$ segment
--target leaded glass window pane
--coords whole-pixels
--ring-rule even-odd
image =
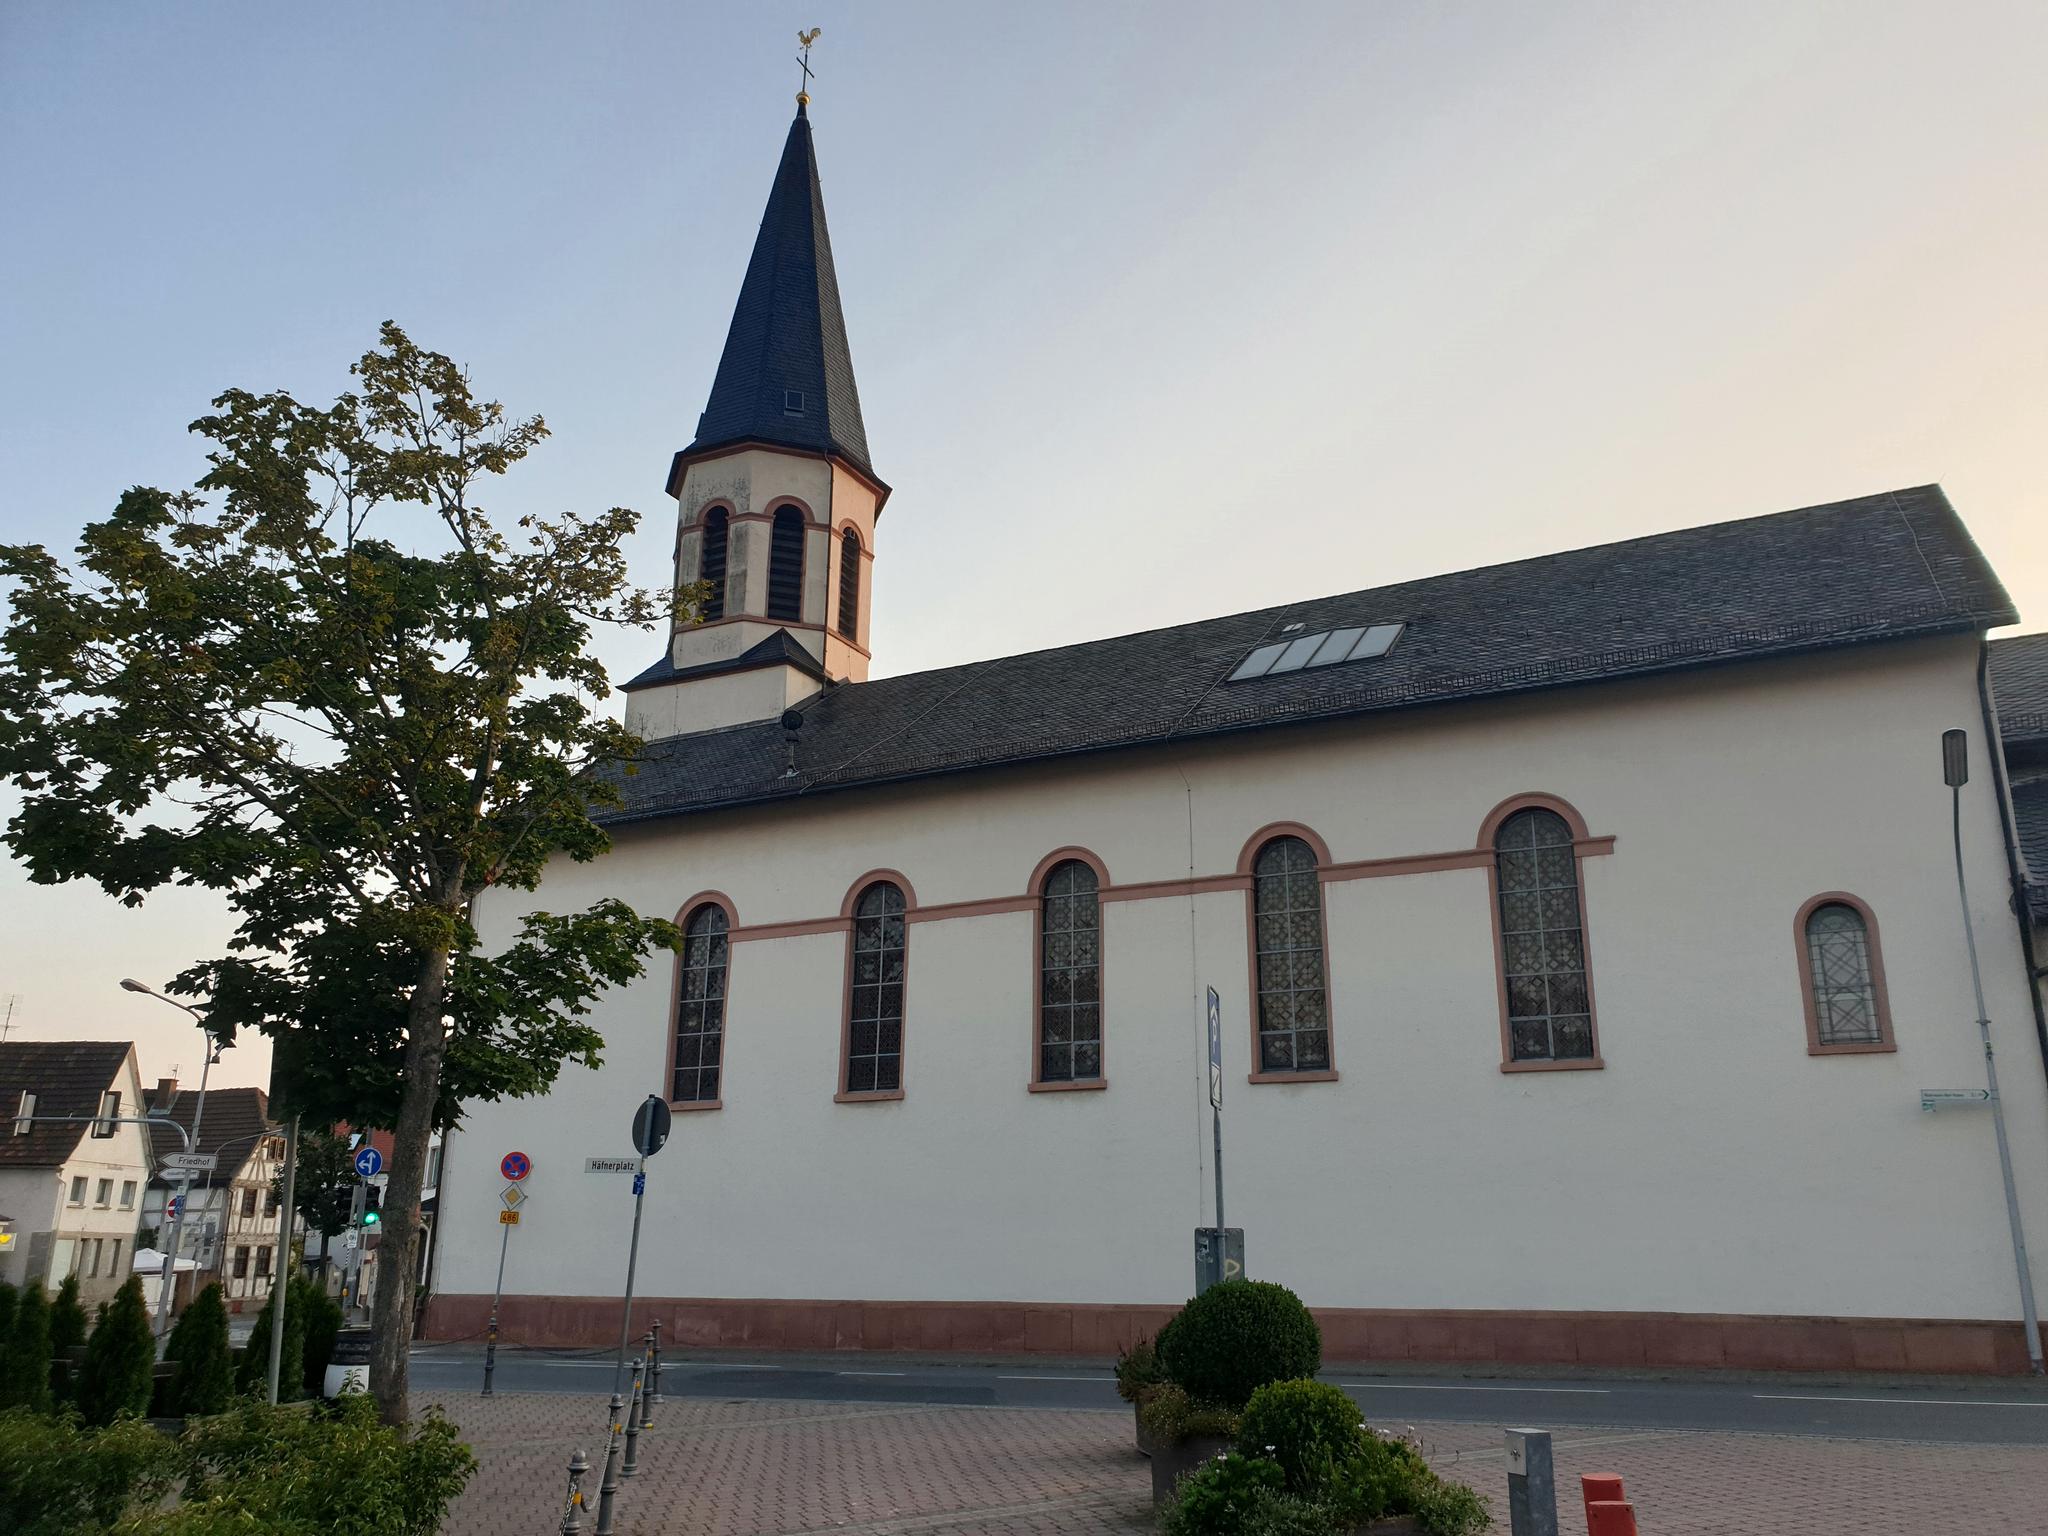
[[[675,1024],[675,1050],[670,1097],[672,1102],[706,1102],[718,1100],[729,946],[728,920],[723,908],[707,902],[694,909],[685,920],[682,966]]]
[[[1590,1060],[1594,1054],[1590,996],[1584,961],[1583,923],[1572,834],[1565,820],[1552,811],[1533,807],[1510,816],[1499,829],[1494,841],[1511,1060]]]
[[[1077,859],[1058,863],[1047,875],[1041,889],[1041,931],[1038,1068],[1040,1081],[1091,1081],[1101,1076],[1100,972],[1102,959],[1098,877],[1092,867]]]
[[[856,902],[852,941],[852,968],[845,1090],[851,1093],[899,1091],[901,1086],[903,1002],[906,961],[905,899],[901,890],[891,882],[879,882],[866,888]]]
[[[1254,935],[1258,996],[1259,1072],[1327,1071],[1330,1059],[1320,886],[1314,852],[1303,839],[1281,836],[1262,846],[1254,862]]]
[[[1830,903],[1817,907],[1807,918],[1805,933],[1819,1043],[1823,1045],[1881,1044],[1882,1031],[1876,1000],[1867,926],[1861,913],[1845,903]]]

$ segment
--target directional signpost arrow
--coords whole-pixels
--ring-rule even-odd
[[[209,1173],[217,1170],[217,1154],[180,1152],[163,1155],[160,1161],[164,1170],[192,1173]]]
[[[357,1151],[354,1158],[354,1168],[359,1177],[367,1180],[380,1172],[383,1166],[383,1157],[373,1146],[366,1146]]]
[[[1920,1093],[1920,1107],[1923,1113],[1933,1113],[1944,1107],[1972,1107],[1988,1104],[1992,1096],[1989,1088],[1968,1088],[1964,1089],[1922,1089]]]

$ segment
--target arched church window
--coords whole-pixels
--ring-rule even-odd
[[[1102,1077],[1101,965],[1102,937],[1098,878],[1093,867],[1077,858],[1058,863],[1041,882],[1040,910],[1038,1082],[1094,1082]]]
[[[1894,1048],[1874,916],[1859,899],[1839,892],[1811,899],[1799,912],[1798,935],[1810,1054],[1888,1051]]]
[[[841,541],[837,630],[847,640],[858,640],[858,614],[862,551],[859,536],[853,528],[849,527],[842,532]]]
[[[1322,904],[1315,852],[1304,839],[1281,835],[1262,845],[1253,862],[1254,954],[1257,971],[1258,1073],[1327,1072],[1332,1068]]]
[[[902,889],[890,881],[878,881],[864,888],[854,905],[845,1051],[844,1092],[849,1095],[893,1094],[901,1092],[906,958],[906,905]]]
[[[713,901],[695,907],[685,919],[675,1023],[675,1038],[670,1100],[677,1103],[715,1102],[719,1098],[729,950],[728,914]]]
[[[802,509],[789,505],[778,507],[773,516],[768,581],[767,618],[780,621],[798,621],[801,615],[805,520]]]
[[[1494,837],[1500,948],[1510,1062],[1591,1061],[1597,1057],[1590,986],[1585,961],[1584,924],[1573,830],[1564,817],[1542,806],[1530,806],[1505,817]]]
[[[728,513],[724,507],[714,507],[703,518],[701,533],[700,579],[709,587],[702,608],[702,619],[706,622],[723,619],[725,607],[729,522]]]

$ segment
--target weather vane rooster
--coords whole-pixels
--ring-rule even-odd
[[[797,98],[799,105],[808,105],[810,98],[807,87],[814,76],[808,62],[809,53],[812,46],[822,33],[822,28],[814,27],[806,31],[799,31],[798,38],[802,52],[798,60],[803,78],[802,85]]]

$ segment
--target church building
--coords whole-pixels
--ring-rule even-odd
[[[612,851],[479,906],[486,943],[511,936],[524,910],[573,911],[610,896],[682,925],[687,947],[596,1004],[604,1066],[567,1069],[547,1098],[472,1105],[445,1149],[432,1335],[480,1332],[498,1264],[499,1159],[516,1148],[533,1162],[504,1274],[508,1342],[600,1346],[616,1340],[631,1211],[629,1119],[650,1092],[675,1110],[672,1140],[649,1164],[634,1313],[683,1346],[1107,1354],[1154,1328],[1195,1289],[1195,1233],[1214,1223],[1209,994],[1219,1010],[1225,1211],[1253,1276],[1286,1283],[1319,1313],[1329,1359],[2005,1371],[2027,1368],[2018,1269],[1990,1113],[1981,1103],[1923,1111],[1922,1091],[1985,1086],[1942,734],[1967,733],[1959,841],[2024,1223],[2048,1269],[2048,1040],[2037,983],[2048,722],[2035,719],[2030,867],[2002,752],[1988,630],[2016,622],[2012,603],[1940,488],[1925,485],[916,674],[870,678],[872,587],[890,493],[866,442],[806,108],[799,103],[696,436],[671,462],[677,583],[706,583],[705,608],[626,689],[626,720],[651,746],[606,820]],[[2048,658],[2036,648],[1999,667],[2048,700]]]

